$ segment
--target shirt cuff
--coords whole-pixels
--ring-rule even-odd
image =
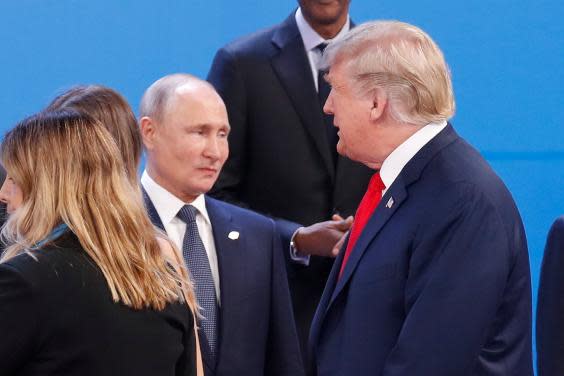
[[[296,248],[294,240],[297,233],[302,227],[299,227],[293,234],[289,245],[290,257],[293,262],[306,266],[309,266],[310,259],[310,255],[305,254],[301,254],[297,248]]]

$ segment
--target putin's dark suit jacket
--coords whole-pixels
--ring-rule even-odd
[[[344,157],[339,157],[335,166],[332,156],[333,148],[329,143],[323,116],[303,42],[292,13],[283,23],[233,42],[218,51],[213,62],[208,78],[225,101],[231,127],[229,138],[230,156],[211,195],[220,199],[244,206],[277,219],[277,225],[283,236],[284,252],[288,248],[289,238],[298,227],[330,219],[332,214],[339,213],[343,216],[354,215],[373,171]],[[300,337],[305,350],[311,321],[333,262],[333,259],[313,257],[308,268],[292,264],[289,269],[291,293]]]
[[[68,232],[52,244],[30,254],[21,254],[0,265],[0,375],[5,376],[156,376],[196,376],[195,338],[192,313],[184,303],[168,304],[162,312],[151,309],[134,310],[120,303],[114,303],[108,286],[102,271],[85,252],[74,234]]]
[[[502,182],[477,152],[457,135],[450,124],[419,151],[404,168],[385,194],[356,243],[340,279],[338,275],[344,252],[337,258],[312,325],[310,341],[318,376],[362,376],[366,375],[407,376],[532,376],[531,337],[531,295],[528,254],[523,226],[513,199]]]
[[[564,216],[560,216],[554,223],[549,233],[544,253],[541,272],[538,295],[536,332],[538,376],[564,375]]]
[[[222,376],[233,375],[258,376],[269,375],[299,376],[303,374],[303,367],[300,355],[286,276],[284,260],[280,248],[280,243],[272,220],[247,210],[207,197],[206,206],[212,227],[218,261],[221,295],[219,321],[218,351],[215,364],[210,359],[206,344],[202,343],[202,354],[206,376]],[[153,204],[145,192],[146,205],[150,217],[155,225],[164,230],[162,222]],[[238,238],[233,239],[228,236],[233,230],[239,234]]]

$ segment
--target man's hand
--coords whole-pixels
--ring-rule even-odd
[[[352,215],[345,219],[337,215],[333,215],[332,220],[316,223],[312,225],[298,229],[294,237],[294,245],[297,251],[302,254],[330,257],[336,257],[344,241],[346,233],[351,227],[353,220]]]

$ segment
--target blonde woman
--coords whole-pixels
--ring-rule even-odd
[[[131,182],[114,139],[101,123],[84,114],[68,109],[41,113],[23,121],[7,134],[2,144],[2,160],[7,172],[7,179],[0,192],[0,199],[6,203],[11,214],[2,232],[9,244],[0,261],[0,375],[201,375],[193,315],[195,301],[192,288],[170,245],[165,240],[158,240],[154,229],[146,215],[138,187]]]

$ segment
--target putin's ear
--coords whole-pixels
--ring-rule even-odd
[[[384,111],[387,105],[388,100],[387,96],[383,90],[379,88],[376,88],[372,96],[372,101],[371,105],[372,105],[370,112],[370,120],[375,121],[379,119],[384,115]]]
[[[142,116],[139,121],[140,130],[144,146],[148,150],[152,150],[155,141],[156,133],[156,126],[155,122],[152,118],[147,116]]]

